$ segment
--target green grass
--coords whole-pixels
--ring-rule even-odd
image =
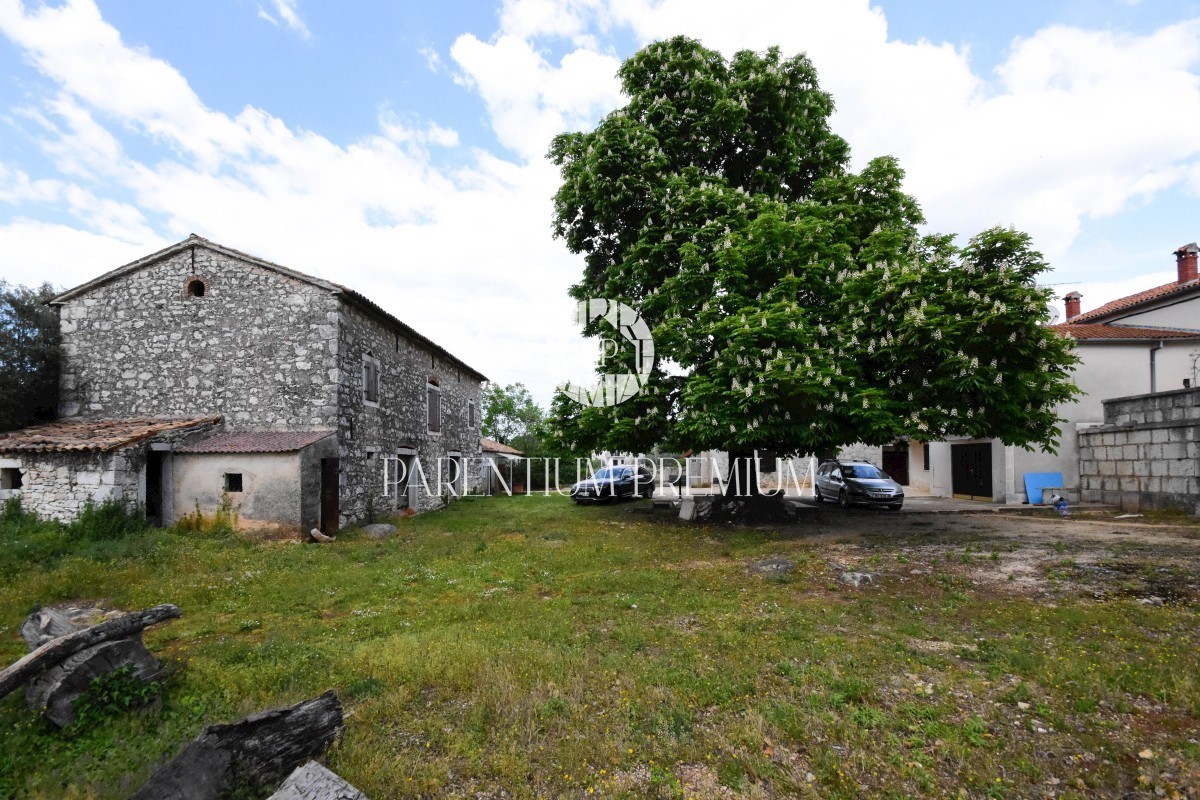
[[[344,534],[334,545],[253,544],[226,533],[143,530],[101,540],[22,518],[0,521],[0,662],[24,654],[17,628],[34,605],[98,599],[121,609],[175,602],[185,616],[147,632],[146,643],[169,666],[158,707],[100,716],[82,731],[57,732],[26,710],[17,694],[0,701],[0,798],[125,798],[201,727],[337,689],[348,712],[345,738],[328,764],[372,798],[469,797],[504,789],[510,797],[705,797],[684,779],[697,771],[745,796],[914,797],[940,793],[1019,797],[1042,792],[1051,776],[1060,790],[1090,797],[1176,784],[1197,771],[1195,739],[1200,702],[1195,655],[1200,638],[1195,611],[1188,602],[1150,609],[1131,598],[1025,597],[987,593],[943,571],[854,591],[840,584],[823,545],[766,531],[681,526],[633,512],[630,505],[576,508],[561,498],[465,499],[446,511],[407,519],[389,541]],[[786,580],[748,575],[747,562],[781,553],[798,563]],[[883,573],[906,574],[885,540],[872,543]],[[914,646],[915,640],[950,643],[935,651]]]

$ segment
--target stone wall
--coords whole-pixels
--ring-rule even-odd
[[[138,493],[138,473],[125,453],[25,453],[0,457],[0,466],[20,468],[22,472],[22,489],[4,492],[5,498],[19,496],[24,509],[44,518],[67,522],[74,520],[89,501],[98,504],[110,499],[136,502]]]
[[[1111,399],[1104,402],[1105,425],[1079,430],[1081,495],[1084,501],[1118,504],[1125,510],[1174,509],[1200,515],[1200,389],[1187,389],[1148,395]]]
[[[452,451],[476,466],[480,457],[480,381],[457,364],[450,363],[403,335],[388,322],[355,307],[344,306],[339,318],[339,431],[342,455],[341,512],[344,524],[387,513],[396,506],[395,492],[385,497],[383,485],[383,459],[396,456],[401,448],[415,450],[432,492],[419,488],[416,494],[416,511],[423,511],[443,505],[435,473]],[[379,363],[379,402],[370,404],[365,400],[362,370],[363,358],[368,354]],[[428,430],[427,385],[432,378],[440,388],[442,409],[440,434]],[[468,426],[468,404],[471,400],[476,404],[475,426]],[[470,483],[477,488],[480,471],[473,467]]]
[[[338,298],[325,289],[198,245],[109,281],[65,302],[60,310],[64,357],[61,415],[101,417],[223,415],[230,426],[283,430],[333,428],[337,422],[336,391]],[[205,283],[204,297],[187,295],[188,281],[198,277]]]

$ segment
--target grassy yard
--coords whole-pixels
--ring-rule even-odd
[[[1043,537],[1038,521],[979,522],[975,517],[938,518],[820,510],[789,531],[688,527],[647,514],[645,503],[577,509],[561,498],[465,499],[446,511],[402,521],[395,537],[377,542],[352,532],[331,545],[263,544],[211,532],[152,531],[113,541],[74,540],[58,527],[0,522],[0,659],[7,663],[25,653],[17,629],[33,605],[77,601],[125,609],[175,602],[185,616],[147,632],[146,643],[170,666],[159,706],[105,717],[66,734],[51,729],[12,695],[0,703],[0,798],[124,798],[201,727],[337,689],[347,710],[346,736],[327,764],[376,800],[388,798],[693,797],[1127,796],[1195,792],[1200,779],[1200,635],[1192,583],[1200,558],[1200,532],[1179,526],[1163,544],[1141,544],[1137,530],[1084,544],[1087,523],[1063,523]],[[749,574],[749,563],[772,556],[788,557],[796,566],[786,577]],[[840,580],[845,569],[879,573],[877,582],[854,589]]]

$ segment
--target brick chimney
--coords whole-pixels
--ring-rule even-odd
[[[1081,294],[1075,290],[1065,296],[1066,321],[1070,321],[1071,319],[1080,315],[1081,311]]]
[[[1177,260],[1178,283],[1182,284],[1197,278],[1197,258],[1200,253],[1200,247],[1194,242],[1183,246],[1174,252]]]

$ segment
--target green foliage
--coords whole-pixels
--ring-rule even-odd
[[[147,704],[159,695],[161,688],[157,681],[145,681],[135,676],[133,666],[124,666],[112,671],[99,675],[92,680],[87,691],[75,701],[76,720],[70,725],[70,733],[76,734],[90,730],[110,718]]]
[[[0,280],[0,387],[0,431],[12,430],[40,421],[54,419],[59,400],[60,342],[59,320],[55,309],[45,304],[58,293],[48,282],[37,288],[12,286]]]
[[[659,361],[639,396],[612,408],[581,409],[560,396],[553,405],[551,435],[563,449],[648,451],[657,443],[671,449],[771,450],[779,453],[820,452],[845,442],[891,443],[906,435],[926,441],[951,436],[996,437],[1021,446],[1053,443],[1058,435],[1056,407],[1076,394],[1068,378],[1075,360],[1069,341],[1043,326],[1048,293],[1034,283],[1047,266],[1023,232],[987,230],[959,249],[948,236],[922,235],[919,204],[902,190],[903,172],[893,158],[874,158],[858,173],[849,170],[849,147],[828,125],[834,106],[807,57],[741,51],[728,60],[684,36],[649,45],[623,64],[619,74],[629,104],[606,117],[594,131],[556,136],[549,154],[563,176],[555,201],[555,233],[586,260],[583,277],[571,290],[573,297],[616,299],[637,308],[652,330]]]
[[[149,527],[140,507],[130,508],[120,502],[113,500],[107,500],[97,505],[89,500],[76,519],[66,526],[70,534],[95,541],[117,540],[145,532]]]
[[[544,414],[522,382],[503,386],[489,383],[483,392],[482,405],[483,409],[481,430],[484,436],[513,447],[527,454],[535,453],[539,449],[540,439],[540,427]]]

